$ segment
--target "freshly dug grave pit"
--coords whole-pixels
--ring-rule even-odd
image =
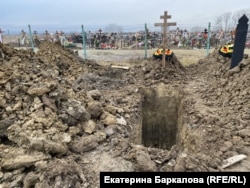
[[[177,90],[173,87],[168,87],[165,85],[161,84],[154,88],[145,89],[144,95],[142,99],[142,103],[141,108],[142,112],[141,123],[141,142],[144,146],[165,149],[170,149],[172,146],[177,144],[177,138],[179,127],[180,127],[179,122],[179,113],[182,96],[181,98],[181,92]]]

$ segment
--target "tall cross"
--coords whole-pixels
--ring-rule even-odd
[[[167,27],[170,26],[176,26],[176,22],[166,22],[168,21],[166,20],[171,18],[171,15],[168,15],[167,11],[164,11],[164,15],[160,16],[160,19],[162,19],[165,21],[162,23],[155,23],[154,26],[161,26],[163,29],[163,49],[162,62],[162,66],[164,69],[166,64],[165,55],[165,51],[167,43]]]

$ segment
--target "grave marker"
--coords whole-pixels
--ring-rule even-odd
[[[163,29],[163,47],[162,62],[162,67],[165,68],[165,52],[167,41],[167,26],[176,26],[176,22],[166,22],[168,21],[166,20],[171,18],[171,15],[168,15],[167,11],[164,11],[164,15],[160,16],[160,19],[162,19],[165,21],[162,23],[155,23],[154,26],[161,26]]]
[[[244,15],[239,19],[238,24],[236,30],[236,34],[235,36],[233,52],[232,56],[230,69],[234,68],[235,67],[241,62],[243,58],[245,45],[248,28],[248,23],[249,19],[245,16],[247,15]]]

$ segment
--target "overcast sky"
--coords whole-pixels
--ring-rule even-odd
[[[169,12],[167,13],[173,17],[167,21],[172,22],[176,22],[180,28],[190,28],[198,26],[204,27],[208,25],[209,22],[214,23],[216,17],[228,11],[235,12],[244,9],[249,9],[250,5],[249,0],[228,0],[226,1],[220,0],[143,0],[1,0],[0,5],[1,9],[0,28],[7,24],[12,26],[31,25],[61,25],[65,26],[72,25],[104,25],[115,24],[120,26],[139,27],[143,26],[144,24],[153,25],[164,21],[159,16],[164,14],[164,10]]]

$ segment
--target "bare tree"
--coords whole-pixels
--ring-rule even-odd
[[[230,12],[226,12],[217,17],[215,21],[215,26],[217,29],[218,30],[223,30],[225,32],[229,32],[227,31],[233,30],[235,29],[238,23],[239,18],[240,18],[245,14],[249,19],[250,15],[250,10],[249,8],[247,9],[242,9],[235,12],[234,13]]]
[[[232,24],[235,28],[237,26],[238,22],[238,20],[245,14],[249,19],[250,13],[250,9],[242,9],[238,11],[233,14],[232,15]]]
[[[217,29],[218,30],[222,30],[223,29],[223,25],[222,16],[221,15],[217,17],[215,21],[215,26]]]
[[[216,18],[216,20],[215,25],[219,28],[217,29],[221,29],[225,32],[228,32],[230,27],[230,23],[231,25],[230,21],[232,16],[232,13],[230,12],[226,12]]]
[[[231,29],[229,29],[230,27],[230,22],[232,14],[231,12],[224,12],[226,13],[222,14],[222,19],[224,23],[224,31],[227,32]]]

